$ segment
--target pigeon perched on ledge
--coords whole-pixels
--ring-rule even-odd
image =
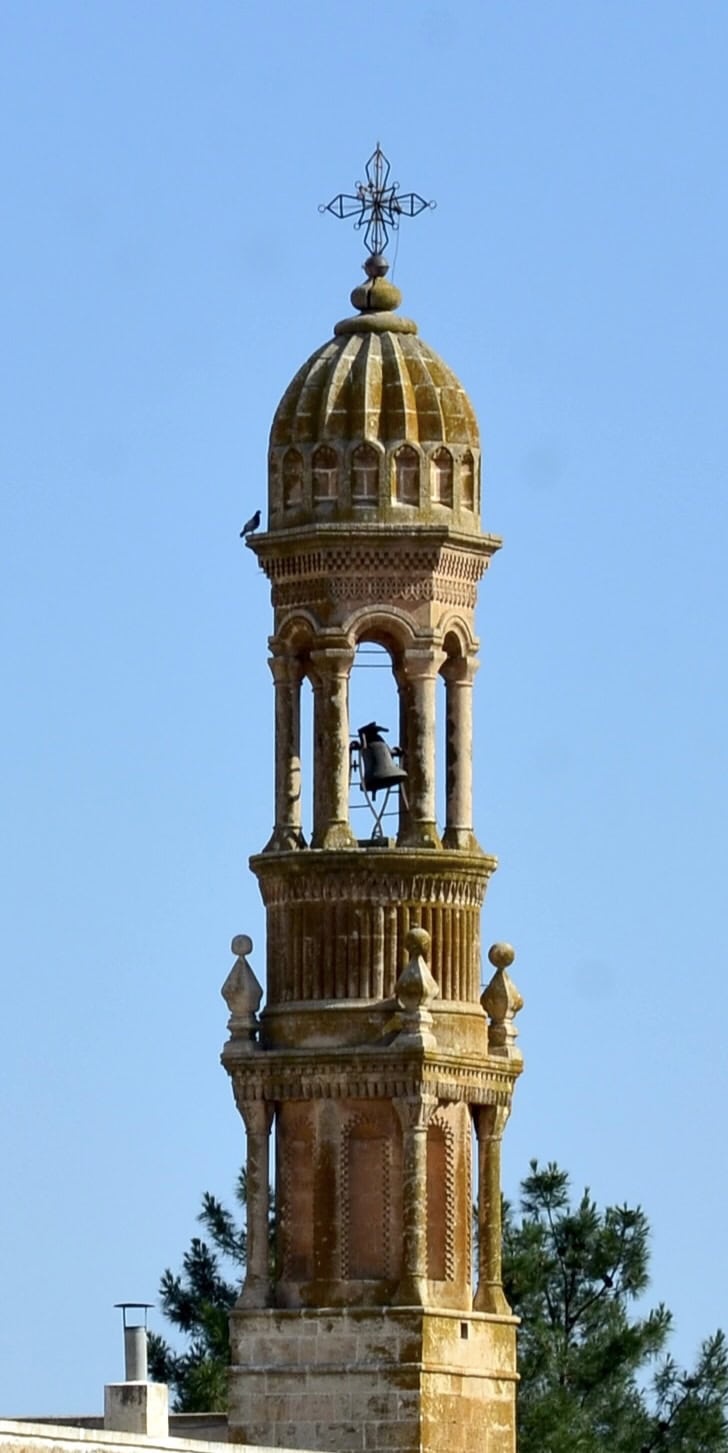
[[[245,538],[254,533],[259,527],[261,520],[261,511],[257,510],[253,516],[245,523],[240,533],[240,538]]]

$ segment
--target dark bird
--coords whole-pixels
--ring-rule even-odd
[[[245,538],[255,532],[259,527],[261,519],[261,511],[257,510],[253,516],[245,523],[240,533],[240,538]]]

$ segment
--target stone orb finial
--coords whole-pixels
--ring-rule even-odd
[[[405,947],[412,958],[420,956],[426,960],[429,958],[431,939],[428,931],[420,927],[413,927],[408,932],[405,939]]]
[[[231,952],[238,957],[244,957],[253,951],[253,941],[247,934],[236,934],[231,941]]]
[[[350,294],[353,306],[363,312],[392,312],[400,306],[402,299],[402,294],[396,286],[382,276],[375,276],[368,283],[357,285]]]
[[[513,963],[516,956],[515,951],[512,945],[506,942],[497,942],[490,947],[488,954],[488,958],[491,964],[497,969],[507,970]]]

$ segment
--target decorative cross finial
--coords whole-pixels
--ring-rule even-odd
[[[355,229],[365,228],[364,242],[370,256],[365,267],[370,272],[369,262],[380,264],[374,271],[386,272],[387,268],[381,257],[389,242],[389,229],[397,231],[401,215],[414,217],[427,208],[435,208],[436,202],[428,201],[416,193],[399,194],[399,182],[390,182],[390,164],[377,142],[376,149],[365,165],[366,182],[357,181],[355,194],[339,194],[328,203],[320,205],[319,212],[328,211],[340,219],[355,217]]]

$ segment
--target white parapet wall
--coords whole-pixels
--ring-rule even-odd
[[[229,1443],[176,1437],[158,1438],[102,1429],[70,1426],[65,1424],[36,1423],[0,1419],[0,1453],[131,1453],[134,1449],[141,1453],[204,1453],[232,1453]],[[236,1453],[281,1453],[281,1451],[248,1444],[235,1444]],[[305,1450],[305,1453],[317,1453],[317,1450]]]

